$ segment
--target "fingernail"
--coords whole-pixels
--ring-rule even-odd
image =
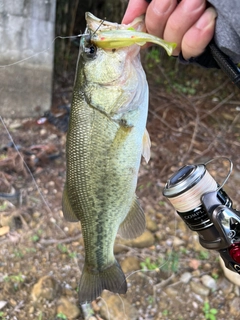
[[[213,23],[217,16],[217,12],[216,11],[213,7],[208,7],[210,8],[207,8],[203,15],[201,17],[196,23],[196,27],[199,29],[203,30],[208,28]]]
[[[188,1],[184,1],[181,3],[180,4],[184,9],[185,10],[188,12],[193,12],[200,9],[200,8],[205,7],[205,1],[203,0],[186,0]]]
[[[152,3],[152,9],[155,13],[159,15],[159,14],[163,14],[169,11],[169,10],[172,6],[172,1],[167,0],[163,0],[159,1],[158,0],[154,0]]]

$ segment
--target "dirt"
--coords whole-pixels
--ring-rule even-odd
[[[152,153],[150,162],[146,164],[143,160],[139,176],[137,194],[148,218],[147,230],[153,235],[154,243],[140,246],[123,243],[117,238],[116,256],[121,265],[125,264],[129,287],[127,296],[116,296],[120,304],[105,295],[104,300],[98,299],[89,310],[80,310],[77,300],[77,287],[84,261],[84,251],[80,225],[76,223],[70,223],[64,220],[61,209],[61,200],[65,176],[65,151],[66,133],[61,131],[51,124],[38,125],[37,119],[3,119],[7,129],[0,122],[0,192],[15,194],[17,190],[22,194],[0,202],[0,229],[5,233],[0,236],[0,319],[39,319],[102,319],[169,319],[173,320],[204,319],[239,319],[240,292],[239,287],[226,280],[219,264],[218,254],[214,251],[208,251],[199,246],[197,234],[190,231],[176,214],[172,206],[162,195],[164,185],[173,172],[185,164],[203,163],[215,157],[224,156],[230,157],[234,165],[234,169],[224,189],[232,199],[235,207],[239,208],[239,193],[240,161],[239,157],[240,135],[239,111],[240,105],[239,93],[219,71],[200,71],[193,67],[177,66],[172,77],[166,65],[154,72],[148,59],[144,59],[150,87],[150,109],[147,127],[152,141]],[[228,174],[229,162],[222,159],[211,164],[208,168],[220,184]],[[71,99],[71,89],[62,88],[58,81],[59,94]],[[209,275],[216,285],[209,288],[203,280],[203,275]],[[190,276],[189,280],[184,282],[181,275]],[[127,267],[126,260],[134,257],[134,263],[131,259]],[[72,303],[68,311],[67,302]]]

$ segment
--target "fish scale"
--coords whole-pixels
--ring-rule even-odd
[[[77,130],[77,134],[78,138],[76,140],[76,132],[73,132],[73,139],[68,141],[67,152],[68,162],[73,163],[70,167],[69,171],[71,174],[72,179],[71,184],[73,187],[72,197],[74,201],[73,210],[77,211],[80,206],[85,213],[81,220],[83,228],[83,235],[87,254],[87,259],[91,261],[95,259],[95,251],[97,256],[102,249],[102,245],[96,246],[96,242],[92,242],[92,234],[98,235],[98,241],[102,241],[109,238],[105,235],[99,234],[98,230],[99,226],[104,230],[103,225],[105,223],[114,222],[114,212],[111,208],[111,216],[109,213],[107,222],[100,217],[104,217],[104,208],[106,212],[109,209],[104,207],[111,205],[111,202],[106,204],[105,197],[106,190],[111,188],[110,184],[115,185],[114,181],[109,183],[107,187],[101,183],[103,179],[108,181],[107,176],[107,145],[113,143],[111,139],[107,143],[107,139],[112,132],[110,124],[107,131],[102,126],[102,113],[97,114],[97,110],[90,109],[90,113],[95,115],[88,116],[91,122],[91,126],[86,127],[86,113],[89,112],[89,108],[84,104],[85,108],[83,107],[79,110],[78,104],[72,103],[72,113],[73,117],[78,117],[79,121],[75,118],[76,126],[81,127],[83,130]],[[79,140],[84,147],[79,161],[72,161],[72,145],[77,145]],[[89,224],[93,229],[91,217],[94,215],[95,219],[95,229],[89,237]],[[113,255],[107,259],[114,261]],[[104,144],[103,146],[102,140],[105,133]],[[75,105],[78,112],[75,113]],[[94,137],[90,141],[89,137]],[[71,194],[71,188],[68,193]],[[108,235],[109,237],[109,230],[107,230]],[[117,127],[114,123],[113,127]],[[99,264],[98,259],[97,260],[97,264]]]

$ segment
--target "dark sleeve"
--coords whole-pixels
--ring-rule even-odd
[[[190,64],[188,63],[199,65],[206,68],[220,68],[215,60],[212,55],[209,47],[207,47],[203,53],[197,57],[193,58],[188,59],[190,60],[185,60],[182,55],[182,53],[180,53],[178,57],[180,62],[184,64]]]

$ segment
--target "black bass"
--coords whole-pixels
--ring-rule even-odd
[[[135,194],[138,172],[142,153],[147,162],[150,156],[150,142],[146,129],[146,124],[148,108],[148,85],[139,57],[140,45],[152,41],[164,46],[170,54],[174,46],[140,31],[144,29],[144,21],[142,17],[134,20],[131,25],[121,25],[101,20],[86,12],[87,28],[81,39],[79,56],[77,66],[67,141],[67,171],[66,182],[63,195],[63,212],[66,219],[73,222],[81,220],[85,251],[85,262],[79,286],[79,300],[81,304],[92,301],[98,297],[104,289],[117,293],[126,293],[127,285],[123,271],[114,256],[113,249],[114,243],[117,233],[126,238],[133,238],[141,235],[145,227],[145,217]]]

